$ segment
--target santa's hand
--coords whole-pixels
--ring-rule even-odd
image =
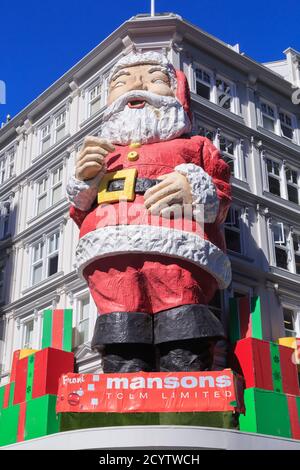
[[[77,179],[82,181],[91,179],[93,178],[105,169],[105,158],[109,152],[113,152],[115,148],[112,144],[105,139],[100,138],[92,136],[88,136],[84,139],[84,143],[79,153],[78,153],[75,170],[75,176]]]
[[[144,196],[145,206],[148,210],[150,212],[155,215],[169,216],[170,207],[177,206],[181,206],[192,203],[192,194],[190,185],[186,177],[178,172],[174,172],[157,178],[162,181],[146,191]]]

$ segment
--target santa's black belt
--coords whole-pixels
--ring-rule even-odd
[[[160,182],[161,181],[157,179],[143,178],[136,178],[135,183],[134,190],[135,194],[144,194],[146,191]],[[108,183],[107,192],[122,191],[124,190],[125,179],[117,179],[113,180]]]

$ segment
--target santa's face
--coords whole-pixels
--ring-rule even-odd
[[[169,76],[163,67],[157,64],[144,65],[146,64],[122,68],[112,77],[109,89],[108,106],[103,116],[101,131],[101,136],[116,144],[127,145],[132,142],[149,143],[172,139],[190,131],[191,123],[181,104],[177,99],[172,88]]]
[[[174,93],[171,87],[170,80],[167,73],[163,70],[161,66],[155,64],[151,65],[147,64],[148,65],[138,65],[120,69],[112,78],[111,83],[109,88],[108,105],[110,105],[118,98],[129,91],[140,90],[148,91],[163,96],[174,96]],[[129,105],[135,106],[139,106],[139,104],[129,103]]]

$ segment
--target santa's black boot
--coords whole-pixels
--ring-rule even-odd
[[[196,304],[187,304],[157,313],[154,317],[154,342],[158,348],[160,356],[160,371],[192,371],[211,370],[213,365],[213,347],[216,341],[224,337],[224,330],[221,323],[209,309],[206,305]]]
[[[99,315],[95,325],[94,334],[91,345],[93,349],[101,351],[103,360],[103,369],[104,373],[125,373],[143,371],[149,372],[155,370],[155,351],[153,345],[153,323],[152,316],[146,313],[140,312],[114,312]]]
[[[174,371],[181,372],[187,371],[186,372],[211,370],[213,358],[211,352],[211,342],[207,339],[200,338],[202,339],[196,339],[176,341],[163,343],[158,346],[160,354],[160,358],[159,360],[161,372],[170,372]]]
[[[149,372],[153,371],[155,366],[154,353],[154,349],[152,345],[142,344],[134,343],[136,344],[112,344],[104,346],[103,355],[103,373],[127,373],[143,371],[145,372]]]

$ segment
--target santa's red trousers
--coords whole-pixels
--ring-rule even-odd
[[[117,255],[94,261],[84,270],[84,275],[87,281],[92,295],[100,314],[115,312],[141,312],[152,314],[183,305],[192,304],[207,304],[213,297],[217,289],[217,282],[209,273],[187,261],[171,257],[147,254],[127,254]]]

